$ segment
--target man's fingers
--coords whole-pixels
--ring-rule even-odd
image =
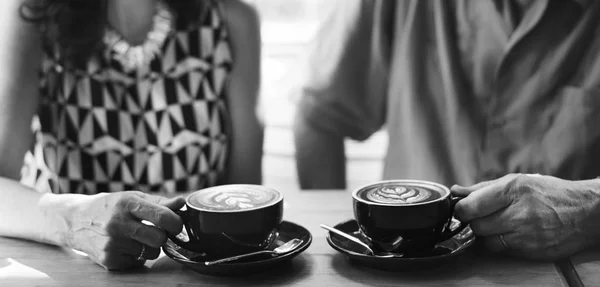
[[[499,181],[486,186],[472,193],[457,203],[455,209],[455,215],[460,221],[469,222],[475,219],[487,216],[501,209],[506,207],[513,202],[509,193],[511,192],[503,181]]]
[[[164,231],[159,228],[154,226],[146,225],[138,221],[130,220],[127,224],[125,231],[126,236],[150,247],[158,248],[163,245],[167,241],[167,237]]]
[[[471,228],[476,235],[481,236],[489,236],[502,234],[507,233],[512,231],[516,229],[514,216],[512,213],[513,211],[509,208],[503,208],[487,216],[479,218],[473,220],[469,223]]]
[[[471,193],[482,188],[487,186],[495,182],[497,180],[491,180],[487,181],[483,181],[476,184],[475,185],[467,186],[454,185],[451,187],[451,191],[454,195],[459,196],[467,196]]]
[[[519,175],[517,174],[508,174],[504,176],[496,179],[485,181],[480,182],[476,184],[470,186],[466,186],[454,185],[451,187],[451,191],[454,195],[459,196],[467,196],[472,193],[478,190],[493,184],[500,182],[508,182],[512,179]]]
[[[163,229],[172,234],[178,234],[183,227],[182,219],[172,210],[162,205],[155,203],[156,201],[152,202],[140,198],[135,202],[128,205],[130,209],[130,213],[137,218],[141,220],[145,220]],[[163,202],[162,199],[158,201]]]

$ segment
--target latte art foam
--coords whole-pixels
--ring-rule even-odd
[[[398,186],[394,187],[386,187],[374,189],[366,194],[368,199],[374,202],[385,203],[402,203],[406,204],[422,202],[425,201],[431,197],[432,193],[431,191],[427,189],[410,186]]]
[[[220,186],[199,191],[191,197],[189,201],[193,206],[205,209],[221,211],[246,210],[261,207],[273,202],[277,201],[280,197],[279,193],[271,189],[251,186]]]
[[[378,184],[367,187],[361,190],[357,194],[358,197],[366,201],[375,203],[395,205],[407,205],[433,201],[440,198],[442,195],[438,188],[433,186],[429,187],[428,185],[422,184],[392,183],[386,183],[384,184]]]

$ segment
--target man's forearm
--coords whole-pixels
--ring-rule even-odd
[[[263,151],[264,131],[257,123],[251,128],[247,127],[247,132],[243,133],[238,132],[232,147],[227,172],[227,177],[225,180],[224,184],[262,184],[262,159]]]
[[[297,171],[301,189],[342,189],[346,187],[346,164],[344,144],[344,139],[340,136],[316,129],[308,124],[301,117],[297,117],[294,124],[294,137],[296,153],[296,159]]]

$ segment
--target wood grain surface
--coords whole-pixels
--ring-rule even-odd
[[[285,200],[284,219],[305,226],[313,234],[313,243],[306,251],[281,268],[250,276],[235,278],[215,277],[198,274],[182,266],[164,255],[155,260],[148,261],[143,269],[124,272],[108,272],[84,256],[67,249],[21,240],[0,237],[0,286],[185,286],[341,286],[345,287],[354,286],[568,286],[555,264],[529,261],[490,254],[476,244],[454,263],[433,269],[416,272],[393,272],[376,270],[350,263],[346,258],[331,248],[325,240],[325,231],[319,228],[320,223],[332,225],[353,217],[350,192],[341,190],[319,191],[282,190]],[[600,265],[592,262],[578,264],[578,268],[589,269],[590,272],[583,272],[591,282],[599,282],[600,276],[592,274],[593,269],[599,270]]]
[[[575,255],[571,259],[573,269],[572,276],[577,276],[580,278],[579,283],[574,284],[582,284],[578,286],[600,286],[600,248],[596,248],[594,249],[585,251]]]

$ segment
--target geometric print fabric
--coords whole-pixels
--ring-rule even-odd
[[[101,50],[91,58],[85,70],[66,69],[56,47],[45,44],[45,57],[42,68],[40,89],[42,99],[40,108],[32,126],[36,140],[31,152],[26,155],[21,181],[41,191],[90,194],[128,190],[182,192],[214,185],[223,175],[227,158],[229,121],[225,98],[225,85],[232,66],[231,52],[226,28],[221,16],[219,5],[211,5],[203,21],[194,27],[172,32],[163,45],[160,53],[146,66],[128,70],[115,60],[110,49]]]

